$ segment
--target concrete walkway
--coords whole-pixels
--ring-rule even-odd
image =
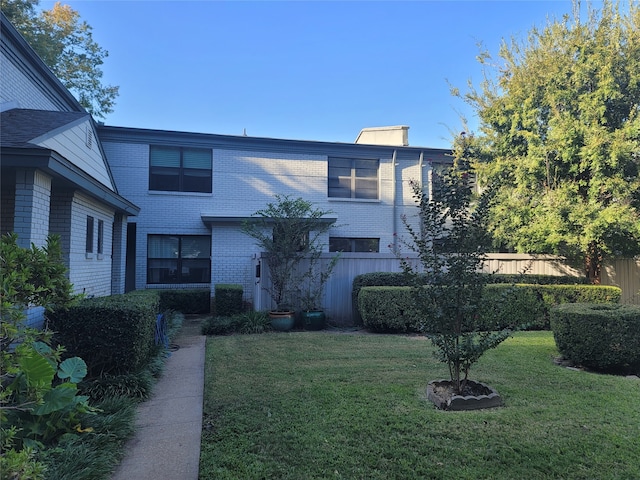
[[[205,345],[206,337],[199,334],[200,317],[185,318],[183,326],[174,343],[179,347],[166,362],[165,371],[154,388],[152,398],[138,406],[136,421],[136,433],[125,446],[125,457],[115,471],[112,480],[198,480],[202,419],[204,379]]]

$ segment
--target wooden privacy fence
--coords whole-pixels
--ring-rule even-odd
[[[342,253],[333,273],[326,286],[323,304],[328,317],[332,323],[339,325],[351,325],[353,321],[353,307],[351,295],[353,279],[360,274],[375,272],[401,272],[399,259],[394,254]],[[507,254],[490,254],[484,270],[498,273],[513,274],[525,272],[529,274],[583,276],[582,272],[576,270],[563,264],[560,257],[545,255]],[[622,289],[622,303],[640,304],[640,258],[619,260],[612,262],[603,269],[602,284],[617,286]],[[269,276],[266,264],[259,258],[255,261],[260,263],[261,278],[256,284],[254,292],[254,307],[259,310],[269,309],[272,305],[267,291],[263,288],[268,284]],[[322,255],[321,261],[324,266],[333,258],[333,254],[327,253]]]

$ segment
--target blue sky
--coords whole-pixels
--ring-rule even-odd
[[[344,142],[353,142],[361,128],[389,125],[409,125],[410,145],[449,148],[452,133],[461,129],[460,113],[468,118],[472,131],[475,125],[472,113],[464,103],[450,95],[448,82],[464,91],[469,79],[476,87],[483,78],[477,58],[479,42],[495,56],[502,39],[523,38],[533,26],[544,27],[547,17],[560,18],[572,9],[570,0],[524,1],[316,1],[165,1],[65,0],[93,29],[94,39],[110,53],[103,66],[105,84],[121,86],[115,109],[105,120],[106,125],[237,135],[245,130],[249,136]],[[42,0],[41,7],[50,9],[54,2]]]

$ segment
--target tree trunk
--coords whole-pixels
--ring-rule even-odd
[[[591,284],[598,285],[601,283],[601,271],[603,256],[603,252],[596,242],[594,242],[589,245],[585,258],[585,272]]]

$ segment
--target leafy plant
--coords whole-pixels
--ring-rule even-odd
[[[240,333],[247,334],[252,334],[263,333],[271,329],[270,324],[270,320],[268,316],[265,312],[255,311],[250,311],[239,315],[239,323]]]
[[[413,226],[408,218],[404,217],[403,222],[411,238],[403,243],[417,253],[420,264],[430,283],[425,286],[423,274],[406,259],[401,260],[402,267],[412,286],[413,296],[418,311],[423,312],[421,319],[421,329],[437,348],[438,359],[448,365],[451,380],[456,393],[462,393],[466,385],[470,368],[489,349],[494,348],[509,336],[509,330],[483,331],[479,315],[484,287],[488,282],[487,276],[480,273],[491,243],[486,231],[486,216],[492,192],[488,190],[472,205],[471,169],[467,159],[469,140],[463,134],[454,144],[455,159],[453,165],[434,186],[431,197],[417,182],[412,184],[419,209],[419,226]]]
[[[340,257],[339,253],[335,255],[325,264],[321,256],[321,249],[318,247],[310,249],[308,259],[309,265],[307,270],[302,274],[298,284],[297,293],[297,302],[303,311],[314,311],[322,309],[325,286],[333,271]]]
[[[296,286],[300,279],[308,278],[309,272],[299,272],[298,267],[305,258],[319,257],[321,250],[320,239],[331,227],[334,220],[325,218],[332,211],[325,211],[314,207],[312,203],[301,198],[292,198],[287,195],[275,195],[276,201],[268,203],[266,207],[254,213],[253,218],[243,224],[243,232],[254,239],[265,254],[265,260],[269,269],[271,285],[268,291],[275,307],[280,310],[290,310],[296,299]]]
[[[0,239],[0,269],[2,273],[0,312],[2,319],[0,327],[0,433],[3,439],[0,449],[0,467],[3,472],[13,472],[20,478],[39,478],[43,471],[40,464],[33,455],[34,449],[55,441],[65,434],[84,432],[83,422],[85,415],[94,412],[87,402],[88,398],[78,394],[77,384],[86,374],[86,365],[81,358],[61,358],[65,348],[50,348],[51,334],[46,328],[42,331],[24,326],[26,307],[43,306],[47,313],[70,306],[75,300],[61,257],[59,239],[54,236],[49,237],[44,247],[21,248],[16,234],[7,234]]]

